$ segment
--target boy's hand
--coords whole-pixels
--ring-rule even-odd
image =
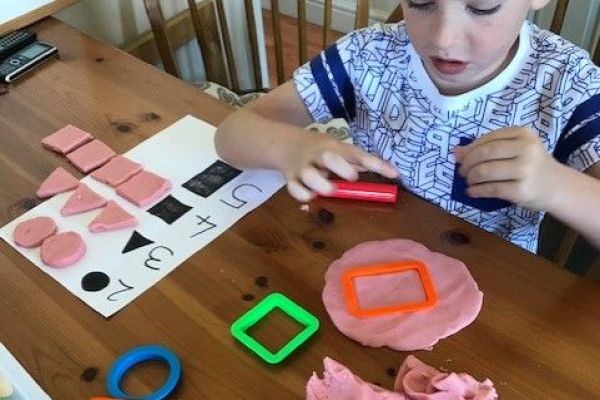
[[[282,161],[281,169],[285,176],[290,194],[299,201],[305,202],[310,200],[318,194],[331,195],[335,189],[334,184],[327,179],[330,172],[348,181],[354,181],[358,179],[358,172],[372,171],[389,178],[394,178],[398,177],[398,171],[391,165],[385,162],[378,157],[363,151],[353,145],[341,142],[325,135],[317,134],[305,134],[297,143],[291,143]]]
[[[466,146],[455,148],[455,157],[460,166],[459,173],[467,179],[468,187],[467,191],[470,197],[494,197],[503,199],[533,210],[547,210],[551,195],[557,186],[552,177],[561,175],[556,173],[562,166],[547,152],[536,134],[527,128],[511,127],[488,134]]]

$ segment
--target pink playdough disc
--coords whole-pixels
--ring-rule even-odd
[[[42,243],[41,252],[42,261],[50,267],[59,268],[69,267],[81,259],[84,255],[86,251],[86,246],[81,236],[75,232],[70,231],[57,234],[48,238]]]
[[[470,273],[462,262],[439,253],[432,252],[422,245],[411,240],[395,239],[396,240],[366,242],[348,250],[342,257],[331,264],[325,276],[326,283],[323,292],[323,301],[326,309],[337,328],[345,335],[367,346],[376,347],[386,346],[401,351],[409,351],[421,349],[431,349],[438,341],[459,331],[474,321],[482,307],[483,295]],[[419,261],[426,265],[438,298],[437,304],[432,308],[414,312],[405,313],[401,312],[377,317],[357,318],[349,313],[342,285],[342,277],[345,271],[351,268],[391,262],[411,260]],[[412,301],[421,301],[425,297],[417,273],[400,273],[370,277],[355,278],[354,282],[360,307],[369,308],[395,305]]]
[[[39,247],[45,239],[55,234],[57,228],[55,223],[52,218],[46,217],[37,217],[21,222],[17,225],[13,233],[13,238],[16,244],[22,247],[29,248]]]

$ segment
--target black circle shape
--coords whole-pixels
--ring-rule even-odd
[[[97,292],[102,290],[106,288],[110,283],[110,279],[108,275],[102,272],[94,271],[96,272],[91,272],[85,275],[82,279],[81,285],[83,289],[88,292]]]

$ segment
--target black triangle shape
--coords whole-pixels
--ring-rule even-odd
[[[154,243],[154,241],[146,238],[136,231],[135,230],[122,251],[122,255],[123,254],[130,252],[134,250]]]

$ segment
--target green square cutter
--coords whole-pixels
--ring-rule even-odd
[[[277,364],[281,362],[312,336],[319,329],[319,320],[313,315],[281,293],[275,292],[266,297],[232,324],[230,330],[232,335],[244,345],[254,352],[269,364]],[[290,317],[300,324],[306,327],[290,341],[281,348],[277,353],[273,353],[255,339],[247,334],[248,330],[255,325],[267,315],[276,308],[278,308]]]

